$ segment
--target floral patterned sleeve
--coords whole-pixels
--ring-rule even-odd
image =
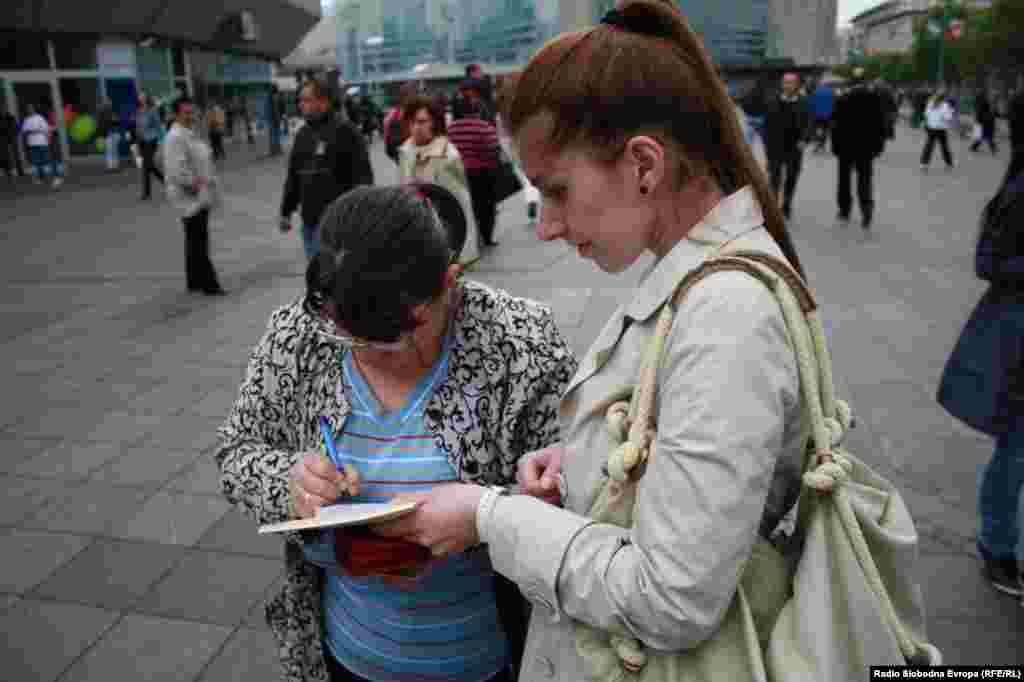
[[[511,449],[519,456],[552,445],[560,439],[559,416],[559,406],[565,389],[577,370],[578,362],[571,348],[560,331],[550,310],[545,307],[539,307],[530,315],[531,337],[526,341],[525,368],[513,376],[514,391],[522,391],[525,395],[522,408],[517,415],[513,428]]]
[[[300,335],[294,324],[294,310],[286,308],[275,313],[271,318],[268,330],[253,351],[238,397],[226,421],[219,429],[221,441],[214,455],[221,472],[221,487],[226,498],[259,523],[266,524],[287,520],[289,516],[288,474],[299,446],[299,427],[302,422],[299,402],[296,398],[298,379],[297,342]]]

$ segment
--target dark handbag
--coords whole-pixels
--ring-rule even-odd
[[[984,295],[968,319],[944,368],[937,393],[937,401],[948,413],[974,429],[993,436],[999,435],[1011,427],[1014,415],[1022,417],[1021,402],[1022,380],[1024,372],[1024,339],[1017,328],[1024,304],[1018,295],[1010,295],[992,286]]]
[[[503,152],[499,154],[499,160],[497,165],[494,170],[494,194],[496,203],[500,203],[519,192],[523,189],[523,184],[515,170],[514,165]]]

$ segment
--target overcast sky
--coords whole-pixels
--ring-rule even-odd
[[[866,10],[878,4],[880,4],[881,0],[838,0],[838,22],[840,26],[849,23],[849,19]]]
[[[838,22],[840,26],[848,23],[850,18],[867,9],[881,2],[881,0],[838,0]],[[333,0],[320,0],[325,11],[329,9],[333,4]]]

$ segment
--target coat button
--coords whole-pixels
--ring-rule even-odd
[[[553,678],[555,674],[555,664],[548,658],[544,657],[540,657],[536,659],[537,668],[544,677]]]

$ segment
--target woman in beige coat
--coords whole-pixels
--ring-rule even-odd
[[[378,531],[413,540],[441,555],[486,542],[495,569],[515,581],[534,606],[520,679],[577,682],[597,677],[575,647],[574,622],[629,635],[649,651],[680,652],[695,648],[718,631],[758,537],[774,539],[797,498],[804,440],[797,364],[775,296],[753,277],[737,272],[713,273],[694,286],[680,303],[659,365],[656,399],[657,437],[638,489],[632,529],[594,522],[587,514],[614,446],[605,421],[610,397],[637,382],[640,362],[659,315],[681,279],[722,245],[771,254],[803,272],[764,174],[748,148],[728,94],[697,38],[671,3],[631,0],[592,29],[555,38],[530,61],[507,108],[507,121],[525,170],[544,198],[538,236],[543,240],[563,239],[607,273],[621,273],[650,251],[655,261],[585,355],[560,404],[561,444],[530,455],[519,464],[520,495],[475,485],[448,485],[421,496],[418,511]]]
[[[467,217],[467,237],[459,262],[465,266],[471,265],[480,259],[478,233],[472,206],[467,175],[458,151],[447,137],[444,110],[437,98],[416,96],[403,101],[403,121],[411,130],[410,138],[399,148],[399,174],[402,184],[415,180],[441,185],[457,197]]]

